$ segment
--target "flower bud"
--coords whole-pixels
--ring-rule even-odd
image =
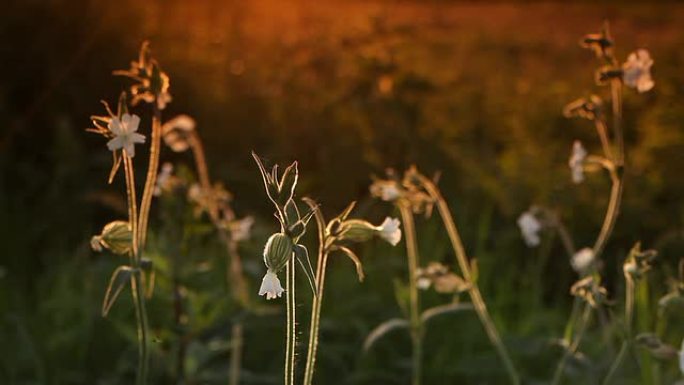
[[[114,221],[104,226],[101,234],[91,238],[91,247],[96,251],[101,251],[103,246],[116,254],[126,254],[130,252],[132,248],[132,233],[128,222],[124,221]]]
[[[370,240],[378,231],[377,227],[364,220],[356,219],[350,219],[352,220],[347,220],[341,223],[339,227],[339,240],[348,240],[356,242],[364,242]]]
[[[265,264],[269,270],[275,273],[279,272],[283,268],[290,258],[292,256],[294,244],[290,237],[282,233],[274,233],[268,240],[264,249],[264,260]]]

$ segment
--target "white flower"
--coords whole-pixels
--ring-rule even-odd
[[[109,130],[114,134],[114,138],[106,144],[110,151],[114,151],[122,148],[130,158],[134,157],[135,153],[134,145],[137,143],[145,143],[145,136],[137,132],[140,121],[140,119],[137,115],[123,114],[121,118],[116,117],[112,118],[108,125]]]
[[[543,226],[536,216],[529,211],[526,211],[518,217],[517,223],[519,227],[525,242],[528,247],[534,247],[540,245],[540,238],[539,233]]]
[[[378,227],[379,235],[382,238],[393,246],[395,246],[400,242],[401,238],[400,221],[395,218],[386,217],[382,224]]]
[[[284,291],[276,274],[270,270],[268,270],[264,277],[259,291],[259,295],[265,295],[268,300],[274,299],[280,297]]]
[[[650,69],[654,62],[651,58],[649,52],[643,48],[629,54],[627,61],[623,65],[623,81],[626,86],[637,89],[638,92],[642,93],[651,90],[654,86],[654,82],[651,77]]]
[[[372,194],[378,197],[384,201],[393,201],[401,197],[401,192],[397,182],[389,180],[378,180],[371,185],[370,189]]]
[[[232,221],[229,225],[232,237],[234,241],[238,242],[243,241],[249,239],[251,231],[251,228],[254,223],[254,219],[252,216],[248,216],[239,220]]]
[[[153,193],[154,196],[161,196],[162,192],[167,186],[172,177],[173,169],[173,164],[167,162],[162,165],[161,170],[157,177],[156,184]]]
[[[579,140],[575,140],[573,144],[572,154],[570,158],[568,163],[572,173],[572,179],[575,184],[581,183],[584,179],[584,162],[587,156],[587,152]]]
[[[570,262],[573,269],[578,273],[583,274],[592,264],[594,260],[594,254],[592,249],[588,248],[583,248],[574,254]]]

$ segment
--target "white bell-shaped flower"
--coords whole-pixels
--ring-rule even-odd
[[[268,270],[264,277],[259,291],[259,295],[266,295],[267,300],[269,300],[281,297],[282,293],[285,291],[282,287],[280,281],[275,273],[270,270]]]

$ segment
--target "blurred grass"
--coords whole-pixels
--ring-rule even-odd
[[[441,185],[461,228],[468,252],[479,259],[483,294],[525,377],[536,381],[548,378],[552,363],[560,352],[548,346],[548,339],[558,336],[569,311],[568,288],[575,278],[557,242],[537,251],[525,249],[515,225],[516,216],[534,202],[559,209],[579,247],[594,241],[607,199],[608,182],[597,174],[578,187],[571,184],[566,164],[572,139],[580,138],[594,150],[599,144],[587,122],[566,120],[559,114],[564,104],[593,90],[594,58],[576,45],[581,35],[597,30],[604,18],[610,20],[621,58],[634,48],[647,47],[655,59],[656,90],[644,95],[628,94],[624,103],[629,165],[624,208],[606,252],[607,283],[615,298],[621,297],[620,261],[637,239],[662,251],[649,294],[661,293],[682,252],[684,137],[683,80],[684,7],[678,4],[485,4],[434,2],[243,2],[10,0],[0,18],[0,139],[0,342],[0,384],[116,384],[131,381],[135,355],[131,304],[119,302],[108,319],[99,317],[99,306],[108,276],[118,262],[112,256],[91,254],[87,241],[107,220],[126,215],[120,181],[105,187],[110,157],[100,139],[84,133],[90,114],[101,112],[100,99],[113,100],[125,83],[108,75],[112,70],[127,67],[142,40],[151,39],[153,51],[171,77],[173,100],[166,117],[188,112],[196,118],[215,175],[235,193],[237,212],[270,218],[249,151],[254,149],[274,161],[301,160],[302,191],[321,201],[326,213],[336,213],[351,199],[361,200],[360,213],[380,219],[388,209],[370,201],[367,192],[370,174],[415,163],[427,172],[442,171]],[[361,250],[369,280],[358,285],[352,266],[334,259],[324,305],[318,383],[405,384],[410,363],[408,338],[399,332],[386,337],[371,354],[360,355],[362,339],[376,324],[401,313],[394,300],[393,281],[405,279],[403,251],[373,244]],[[426,383],[502,383],[504,374],[474,315],[462,314],[436,319],[427,334]],[[193,360],[210,355],[210,341],[227,339],[230,307],[221,303],[222,251],[210,237],[203,237],[187,256],[191,260],[213,260],[218,273],[192,278],[198,342],[191,347]],[[245,383],[279,383],[283,334],[280,317],[250,319],[245,360]],[[168,363],[164,344],[169,341],[170,300],[163,282],[151,306],[159,340],[154,370],[161,374]],[[445,238],[434,219],[418,223],[423,260],[454,261]],[[254,241],[242,250],[255,287],[260,271],[260,245],[270,230],[261,219]],[[226,351],[199,370],[201,383],[225,383]],[[667,335],[671,344],[681,340],[682,330]],[[429,294],[425,302],[436,304],[445,299]],[[167,152],[163,159],[189,162]],[[159,228],[162,214],[156,213],[153,228]]]

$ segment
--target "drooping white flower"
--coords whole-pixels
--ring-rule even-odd
[[[573,144],[572,154],[570,158],[568,163],[572,173],[572,178],[573,182],[577,184],[581,183],[584,179],[584,163],[587,156],[587,152],[579,140],[575,140]]]
[[[520,229],[522,235],[525,242],[528,247],[534,247],[540,245],[540,238],[539,233],[542,228],[542,224],[532,212],[526,211],[518,217],[517,223]]]
[[[264,277],[259,291],[259,295],[266,295],[267,300],[274,299],[280,297],[285,290],[282,287],[280,281],[275,273],[270,270],[268,270]]]
[[[138,127],[141,119],[135,114],[132,115],[127,113],[122,115],[121,120],[117,117],[112,118],[108,125],[109,129],[114,136],[107,144],[108,150],[113,151],[123,149],[130,158],[134,157],[135,153],[135,143],[145,143],[145,136],[141,134],[137,133]]]
[[[400,221],[395,218],[386,217],[382,224],[378,227],[379,235],[382,238],[393,246],[396,246],[400,242],[402,234],[400,228]]]
[[[588,248],[583,248],[574,254],[570,262],[573,269],[580,274],[585,273],[592,264],[594,260],[594,253],[592,249]]]
[[[165,123],[162,127],[162,132],[163,138],[167,146],[174,152],[185,152],[190,146],[190,137],[193,133],[196,127],[196,123],[194,119],[187,115],[178,115]]]
[[[646,92],[650,90],[655,86],[651,76],[650,69],[654,63],[648,51],[643,48],[629,54],[627,61],[623,65],[623,80],[625,85],[631,88],[635,88],[640,93]]]
[[[378,197],[384,201],[393,201],[401,197],[401,192],[397,182],[390,180],[377,180],[370,186],[371,194]]]

